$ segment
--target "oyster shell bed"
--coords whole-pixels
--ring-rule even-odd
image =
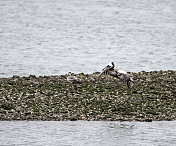
[[[138,73],[128,73],[134,76],[133,77],[136,84],[131,84],[131,89],[127,88],[126,84],[121,82],[117,79],[103,74],[98,80],[98,73],[86,74],[81,73],[76,75],[82,82],[82,84],[76,84],[74,90],[72,87],[66,80],[67,75],[53,76],[41,76],[37,77],[33,75],[25,77],[14,76],[10,78],[0,78],[0,120],[96,120],[119,121],[141,121],[176,120],[176,71],[167,70],[169,71],[155,71],[147,72],[143,71]]]

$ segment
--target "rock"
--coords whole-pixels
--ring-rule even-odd
[[[0,78],[0,120],[69,120],[73,121],[78,120],[97,120],[120,121],[127,121],[125,120],[134,121],[143,121],[150,122],[156,120],[176,120],[176,104],[175,92],[176,90],[176,71],[157,71],[147,72],[143,71],[138,73],[128,73],[136,77],[135,78],[136,84],[132,85],[132,89],[129,89],[121,82],[117,79],[112,78],[106,75],[102,75],[98,80],[98,73],[88,74],[81,73],[77,75],[82,80],[82,84],[77,85],[75,89],[72,89],[69,83],[67,83],[65,75],[57,76],[44,76],[36,77],[35,75],[31,75],[28,77],[20,77],[15,75],[11,78]]]

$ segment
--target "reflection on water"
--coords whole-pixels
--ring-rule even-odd
[[[0,145],[88,145],[93,146],[102,145],[106,146],[109,145],[113,146],[120,145],[174,145],[176,142],[176,129],[175,131],[176,121],[166,121],[146,123],[147,122],[116,122],[94,121],[91,122],[87,121],[47,121],[2,121],[0,123]]]
[[[110,0],[106,1],[98,0],[49,0],[30,0],[26,1],[18,0],[1,0],[0,5],[0,77],[8,77],[16,74],[22,76],[32,74],[37,75],[52,75],[65,74],[69,71],[78,73],[82,72],[86,73],[90,73],[101,70],[104,66],[111,61],[115,61],[118,67],[127,71],[139,71],[143,70],[147,71],[156,70],[166,70],[171,69],[175,70],[176,62],[176,0],[135,0],[131,1],[127,0]]]

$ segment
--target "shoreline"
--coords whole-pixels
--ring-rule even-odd
[[[97,121],[145,121],[149,122],[154,121],[159,121],[166,120],[164,121],[176,120],[176,71],[170,70],[166,71],[155,71],[147,72],[143,71],[136,73],[128,73],[133,75],[136,84],[132,84],[131,89],[128,89],[125,84],[116,79],[106,75],[102,75],[98,81],[98,73],[86,74],[81,73],[74,75],[82,81],[82,84],[75,85],[75,89],[73,89],[71,84],[66,81],[66,75],[50,76],[41,76],[37,77],[32,75],[25,77],[14,76],[10,78],[0,78],[0,120],[26,120],[33,121],[38,120],[49,121],[53,120],[62,121],[74,121],[78,120]]]

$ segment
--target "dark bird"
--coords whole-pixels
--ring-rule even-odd
[[[73,74],[70,72],[69,72],[67,77],[67,81],[72,84],[72,88],[74,89],[74,84],[80,84],[82,82],[76,77],[71,75]]]
[[[126,83],[128,88],[130,88],[130,82],[133,82],[134,84],[134,82],[131,75],[130,75],[125,71],[118,69],[113,68],[115,67],[115,66],[114,62],[112,62],[108,64],[102,71],[99,75],[98,77],[99,77],[103,74],[107,74],[114,77],[118,78],[124,83]]]

